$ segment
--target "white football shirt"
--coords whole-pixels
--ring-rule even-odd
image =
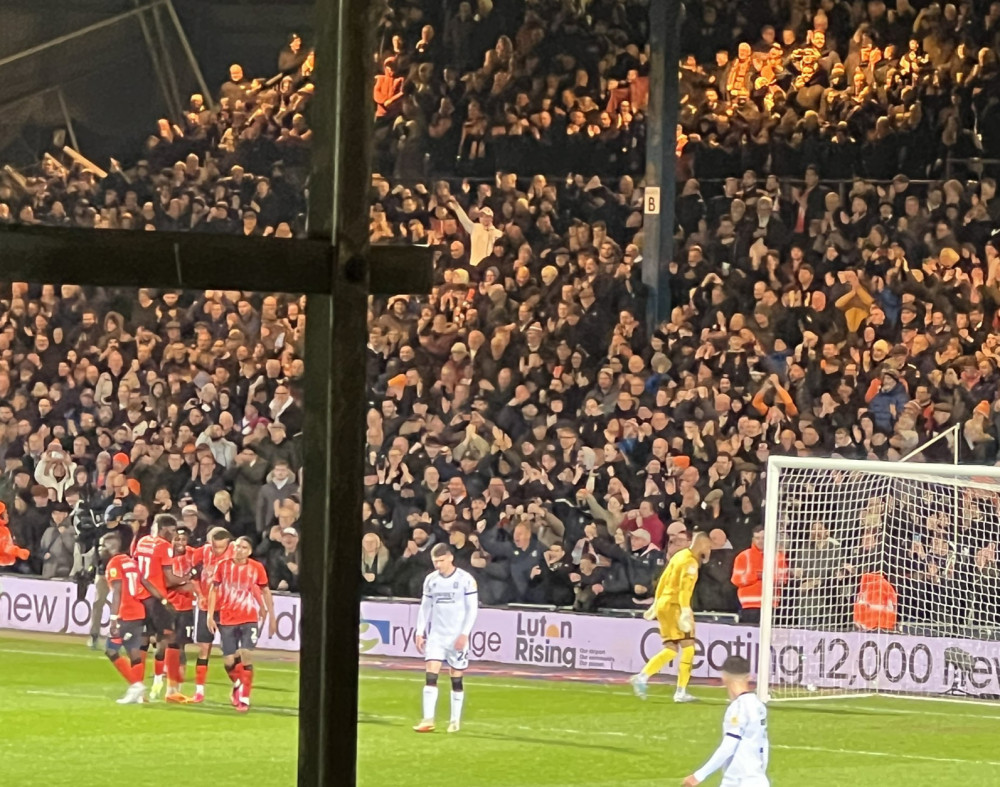
[[[460,634],[470,635],[478,612],[478,588],[475,579],[463,569],[457,568],[447,577],[435,570],[425,578],[416,627],[417,634],[453,642]]]
[[[727,708],[723,724],[724,735],[734,737],[738,740],[736,751],[726,766],[723,781],[724,785],[759,784],[766,784],[766,772],[769,755],[769,745],[767,731],[767,708],[754,693],[748,692],[737,697]]]

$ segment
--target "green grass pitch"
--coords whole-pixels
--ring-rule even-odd
[[[418,719],[422,680],[419,672],[362,669],[358,779],[363,786],[404,785],[416,787],[658,787],[679,784],[718,744],[725,700],[720,688],[694,687],[702,703],[675,707],[669,685],[655,682],[645,703],[632,696],[629,686],[528,679],[467,677],[466,719],[460,734],[416,735],[410,728]],[[296,750],[297,664],[272,658],[259,664],[251,713],[239,716],[229,707],[225,677],[218,659],[211,667],[208,703],[202,706],[149,705],[121,707],[112,702],[126,687],[101,654],[87,650],[78,638],[16,635],[6,631],[0,637],[0,784],[100,787],[121,779],[143,781],[154,773],[188,787],[243,785],[248,778],[259,787],[293,785]],[[773,705],[770,719],[772,784],[778,787],[977,787],[1000,784],[1000,707],[874,698]],[[442,681],[438,710],[440,722],[447,719],[448,681]]]

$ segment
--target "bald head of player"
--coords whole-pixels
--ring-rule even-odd
[[[435,569],[444,576],[449,576],[454,569],[454,556],[451,548],[448,544],[440,543],[434,546],[431,551],[432,562]]]
[[[702,565],[708,562],[712,549],[711,539],[707,533],[702,532],[698,532],[693,537],[690,548],[692,552],[698,559]]]
[[[747,659],[737,656],[729,656],[724,662],[721,669],[723,683],[726,687],[731,700],[749,691],[750,675],[750,665]]]

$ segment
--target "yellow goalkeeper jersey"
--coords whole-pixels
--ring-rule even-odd
[[[657,606],[676,605],[682,607],[690,607],[693,591],[698,577],[699,567],[699,561],[689,548],[685,548],[674,555],[663,572],[657,585],[655,599]]]

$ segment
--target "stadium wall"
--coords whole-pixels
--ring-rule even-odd
[[[884,633],[786,631],[771,653],[774,674],[786,685],[825,689],[915,693],[987,698],[1000,697],[1000,651],[996,642],[938,637],[919,637]],[[470,644],[473,658],[526,669],[550,668],[555,671],[594,670],[635,673],[660,646],[657,626],[639,618],[621,618],[526,609],[482,608]],[[0,629],[86,635],[91,617],[94,587],[79,600],[75,583],[6,576],[0,580]],[[418,605],[414,603],[364,600],[358,650],[362,655],[419,658],[413,638]],[[757,627],[714,623],[697,624],[694,678],[713,679],[730,653],[748,658],[755,671],[760,658]],[[293,651],[298,650],[301,616],[300,597],[289,594],[274,594],[278,628],[276,637],[262,636],[260,648]],[[103,626],[108,621],[105,607]]]

